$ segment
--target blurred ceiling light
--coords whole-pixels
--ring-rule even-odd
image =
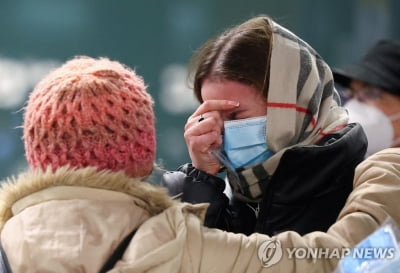
[[[14,108],[22,105],[30,89],[50,70],[60,64],[60,62],[55,60],[19,60],[1,57],[0,58],[0,108]]]
[[[197,108],[199,104],[195,98],[192,90],[188,87],[187,82],[187,73],[186,69],[183,65],[175,64],[171,64],[164,69],[161,74],[161,90],[159,99],[162,107],[168,112],[172,114],[183,114],[190,113]]]

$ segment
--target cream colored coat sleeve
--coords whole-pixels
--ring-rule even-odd
[[[205,273],[216,272],[220,273],[259,272],[332,272],[339,259],[295,259],[288,254],[292,251],[301,247],[318,248],[335,248],[352,247],[380,226],[388,216],[392,217],[396,222],[400,224],[400,208],[398,204],[400,193],[400,149],[388,149],[371,157],[357,167],[354,185],[354,190],[349,197],[336,223],[326,232],[315,232],[302,236],[294,232],[284,232],[272,239],[279,241],[282,251],[282,257],[267,267],[263,266],[258,253],[261,245],[272,238],[261,234],[254,234],[248,237],[243,235],[230,233],[215,229],[209,229],[202,226],[201,218],[204,214],[206,206],[183,204],[171,208],[143,224],[136,234],[122,260],[112,272],[198,272]],[[263,256],[267,261],[276,250],[269,249],[273,252],[264,252]]]

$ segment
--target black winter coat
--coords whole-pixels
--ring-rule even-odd
[[[257,203],[244,202],[234,197],[230,201],[224,193],[225,181],[219,177],[210,175],[196,169],[189,164],[181,166],[177,171],[165,173],[161,183],[168,188],[170,195],[180,195],[182,201],[193,203],[210,202],[204,225],[238,233],[250,234],[256,232],[272,235],[289,230],[303,234],[315,231],[325,231],[334,223],[348,196],[351,191],[355,167],[363,160],[367,146],[367,140],[363,130],[359,124],[349,124],[347,127],[336,133],[326,136],[318,143],[314,145],[291,148],[285,151],[274,174],[266,179],[262,200]]]

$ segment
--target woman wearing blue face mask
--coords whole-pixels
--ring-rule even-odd
[[[326,231],[337,217],[351,191],[355,167],[364,157],[366,149],[366,139],[360,125],[349,124],[346,110],[340,106],[340,100],[333,83],[331,70],[314,49],[295,35],[266,16],[258,16],[230,29],[205,43],[195,55],[191,64],[195,95],[201,104],[188,119],[184,134],[192,163],[181,166],[177,172],[166,173],[163,181],[173,195],[181,195],[181,200],[194,203],[207,202],[211,203],[204,223],[209,226],[247,234],[258,232],[272,235],[289,230],[303,234],[313,231]],[[222,171],[226,171],[226,180],[220,178]]]

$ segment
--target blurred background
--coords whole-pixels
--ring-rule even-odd
[[[137,73],[143,76],[155,101],[158,150],[157,162],[167,169],[173,169],[189,160],[183,136],[183,128],[187,118],[197,106],[186,80],[186,68],[193,51],[209,38],[229,27],[258,14],[267,14],[305,40],[318,51],[331,67],[340,66],[359,59],[371,45],[381,38],[400,38],[400,0],[245,0],[135,0],[85,0],[51,0],[22,1],[18,0],[0,0],[0,180],[26,169],[22,138],[22,116],[24,103],[33,87],[49,70],[75,55],[104,56],[117,60],[135,69]]]

